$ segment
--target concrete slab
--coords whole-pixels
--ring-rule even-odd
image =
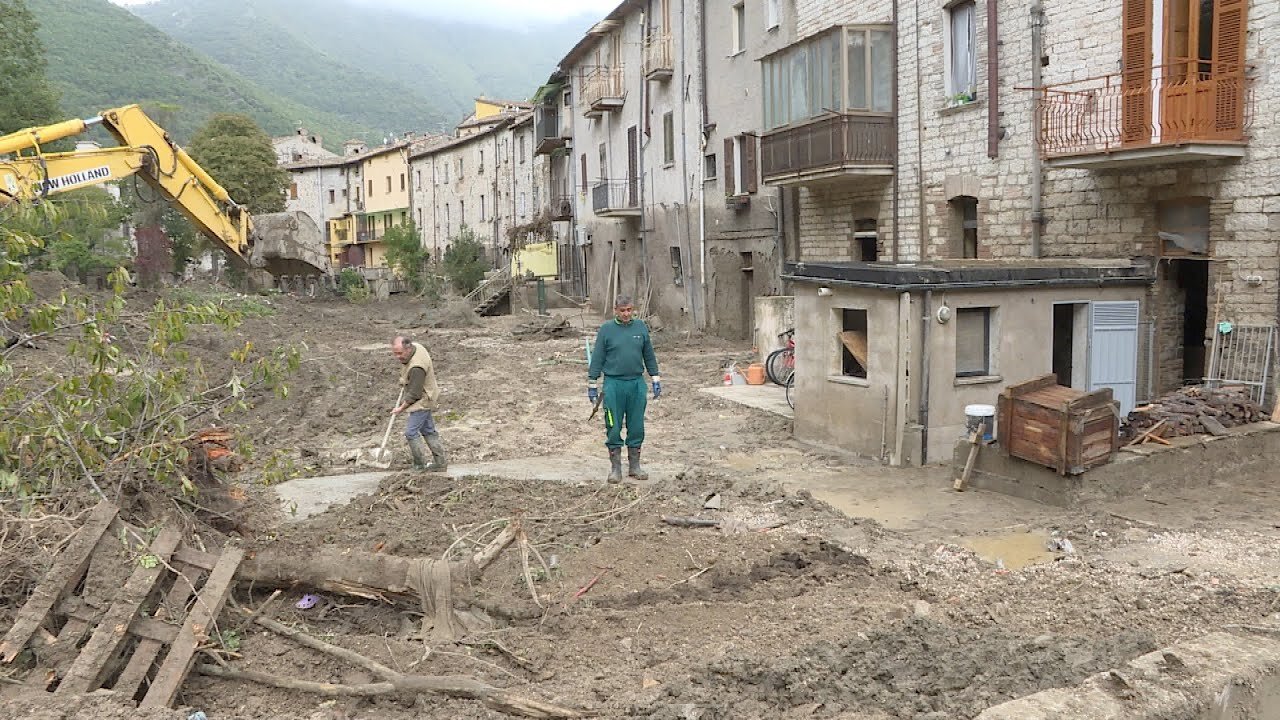
[[[772,384],[762,385],[722,385],[699,389],[699,391],[739,404],[772,413],[790,419],[794,419],[794,410],[786,403],[785,388]]]
[[[296,522],[318,514],[335,505],[344,504],[359,495],[376,491],[382,479],[394,473],[386,472],[360,473],[297,479],[278,484],[274,488],[281,501],[281,507],[286,520]]]
[[[450,465],[448,471],[449,477],[458,478],[470,476],[492,476],[515,480],[536,481],[551,481],[571,483],[602,483],[609,473],[608,457],[602,456],[589,458],[569,457],[533,457]],[[645,461],[643,465],[653,479],[659,476],[670,477],[682,468],[660,463],[656,464]]]

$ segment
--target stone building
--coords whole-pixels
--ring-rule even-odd
[[[795,282],[797,326],[797,437],[903,463],[944,457],[960,432],[966,403],[992,403],[1005,385],[1050,372],[1073,388],[1112,388],[1125,413],[1137,403],[1189,381],[1251,382],[1258,399],[1272,399],[1280,262],[1280,209],[1274,190],[1280,170],[1280,79],[1268,64],[1260,38],[1280,27],[1280,9],[1270,0],[1135,0],[974,2],[795,0],[796,43],[761,60],[765,120],[761,171],[764,184],[787,187],[798,211],[787,218],[787,276]]]
[[[272,142],[276,155],[278,164],[286,165],[312,161],[317,161],[335,158],[337,155],[323,147],[323,139],[319,136],[310,133],[305,128],[300,128],[292,135],[273,138]]]

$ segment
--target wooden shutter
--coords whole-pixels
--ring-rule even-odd
[[[1245,95],[1244,77],[1247,36],[1247,0],[1216,0],[1214,7],[1212,59],[1214,63],[1212,70],[1215,85],[1214,104],[1214,138],[1226,140],[1238,140],[1243,138]]]
[[[1151,102],[1152,40],[1151,36],[1152,0],[1123,0],[1122,95],[1121,141],[1125,144],[1149,144],[1151,137]]]
[[[758,138],[750,135],[745,135],[741,138],[744,145],[744,175],[745,191],[749,193],[754,193],[758,191],[757,170],[757,146]]]
[[[730,137],[724,139],[724,184],[726,196],[731,196],[735,194],[734,170],[735,166],[734,161],[734,138]]]

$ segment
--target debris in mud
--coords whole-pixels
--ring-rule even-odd
[[[571,326],[566,317],[554,316],[535,317],[518,325],[511,330],[512,335],[518,339],[526,340],[533,339],[542,339],[566,337],[576,337],[579,331]]]

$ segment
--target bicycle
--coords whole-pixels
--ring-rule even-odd
[[[795,372],[793,369],[788,376],[785,385],[785,394],[786,400],[790,408],[794,410],[795,408],[794,392]]]
[[[777,385],[786,385],[790,374],[794,371],[795,363],[794,357],[795,345],[794,335],[795,329],[791,328],[778,335],[780,340],[785,338],[785,346],[770,353],[765,364],[766,375],[769,381]]]

